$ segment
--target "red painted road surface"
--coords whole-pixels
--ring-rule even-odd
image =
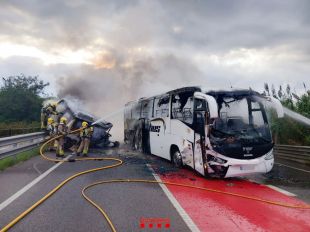
[[[177,200],[201,231],[229,232],[232,231],[262,231],[297,232],[301,231],[310,232],[310,210],[294,209],[277,206],[251,200],[215,193],[175,186],[167,185],[168,188]],[[222,180],[218,179],[205,179],[191,171],[183,169],[177,172],[164,173],[157,173],[163,181],[174,182],[215,189],[269,200],[291,204],[301,204],[305,205],[305,203],[292,197],[289,197],[266,186],[239,179]]]

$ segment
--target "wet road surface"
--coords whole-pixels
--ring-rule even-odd
[[[295,203],[302,203],[298,199],[310,202],[309,173],[299,171],[277,164],[271,173],[261,175],[257,175],[246,178],[239,178],[222,180],[216,179],[205,179],[188,168],[178,169],[174,167],[167,161],[160,158],[135,152],[124,147],[120,149],[113,149],[102,151],[94,151],[91,156],[117,157],[123,160],[125,164],[116,168],[105,170],[79,177],[71,182],[32,212],[14,227],[11,231],[110,231],[107,223],[97,210],[88,204],[81,196],[81,188],[93,182],[105,179],[143,179],[154,180],[153,175],[147,165],[151,166],[162,180],[178,182],[210,187],[227,191],[240,192],[274,200]],[[247,202],[227,196],[223,196],[176,187],[166,186],[201,231],[247,231],[251,230],[262,231],[290,231],[310,231],[310,219],[309,210],[304,212],[288,209],[281,209],[255,202]],[[159,185],[123,183],[125,184],[117,184],[99,185],[89,190],[88,194],[101,206],[105,209],[115,225],[117,231],[191,231]],[[66,178],[77,172],[114,163],[111,161],[88,161],[62,164],[45,178],[0,212],[0,228],[1,228]],[[0,186],[6,186],[5,188],[1,187],[0,196],[1,202],[21,188],[30,181],[55,164],[43,160],[39,157],[35,157],[28,161],[0,172]],[[140,222],[141,218],[164,218],[169,220],[170,224],[169,228],[141,228]],[[288,197],[272,189],[268,188],[263,184],[274,185],[296,194],[296,197]],[[281,223],[286,226],[276,228]],[[277,160],[280,163],[286,162]],[[293,218],[298,218],[298,222]],[[291,227],[286,225],[296,225]]]
[[[256,182],[268,185],[273,185],[290,192],[296,195],[296,197],[306,202],[310,203],[310,167],[306,165],[301,164],[285,160],[276,158],[274,167],[270,172],[266,174],[254,175],[248,178],[256,181]]]

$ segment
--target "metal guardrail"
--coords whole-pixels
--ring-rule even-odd
[[[279,144],[275,145],[274,150],[275,157],[278,158],[276,157],[283,159],[300,163],[308,165],[310,165],[310,146],[302,146],[282,145],[277,145]]]
[[[43,132],[35,132],[37,133],[32,133],[20,135],[1,138],[0,139],[0,160],[9,156],[11,156],[23,151],[24,151],[36,146],[43,141],[45,137],[45,133]]]
[[[29,149],[36,146],[42,142],[46,137],[44,132],[37,132],[1,138],[0,139],[0,160],[7,157]],[[310,146],[303,146],[281,145],[277,144],[274,148],[274,153],[275,157],[308,165],[310,165]]]

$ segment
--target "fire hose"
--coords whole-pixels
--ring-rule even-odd
[[[157,184],[161,184],[170,185],[200,190],[222,194],[265,203],[273,205],[296,209],[310,209],[310,205],[293,205],[282,202],[278,202],[259,198],[250,196],[244,195],[213,189],[184,184],[163,181],[159,181],[142,179],[114,179],[110,180],[104,180],[92,183],[88,185],[82,189],[82,196],[94,207],[100,212],[105,219],[109,225],[112,232],[116,232],[115,227],[107,213],[93,200],[86,194],[86,191],[91,188],[98,185],[113,183],[138,183]],[[103,160],[116,161],[116,163],[114,164],[91,169],[79,172],[69,177],[63,181],[43,197],[1,229],[0,232],[5,232],[10,229],[40,205],[46,201],[50,197],[54,194],[70,181],[78,177],[86,174],[95,172],[107,169],[116,167],[122,165],[123,161],[117,158],[97,157],[92,157],[69,159],[63,159],[61,160],[48,157],[44,154],[44,149],[46,145],[63,136],[57,136],[45,142],[40,148],[40,154],[43,159],[54,162],[71,162],[78,161],[99,160],[97,161]],[[77,129],[69,133],[77,133],[82,129]]]

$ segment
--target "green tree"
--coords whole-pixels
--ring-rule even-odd
[[[0,90],[0,122],[13,122],[24,121],[28,122],[40,120],[40,111],[43,99],[42,96],[44,93],[44,88],[50,84],[42,82],[44,81],[39,80],[37,76],[26,76],[22,74],[18,76],[11,76],[6,78],[2,78],[3,84]]]
[[[298,112],[303,115],[309,118],[310,118],[310,91],[307,91],[307,93],[301,96],[299,102],[298,100],[296,104],[297,110]]]
[[[281,144],[304,145],[310,145],[310,127],[302,124],[287,116],[283,118],[277,118],[274,112],[271,112],[271,129],[274,135],[275,142]],[[306,93],[300,96],[299,96],[291,91],[291,88],[288,84],[286,87],[286,91],[285,93],[280,85],[279,89],[280,90],[276,92],[273,84],[271,90],[273,96],[279,99],[284,107],[294,111],[303,115],[310,118],[310,91],[306,91]],[[267,83],[264,83],[265,94],[269,88]],[[305,89],[306,89],[305,83],[304,85]]]

